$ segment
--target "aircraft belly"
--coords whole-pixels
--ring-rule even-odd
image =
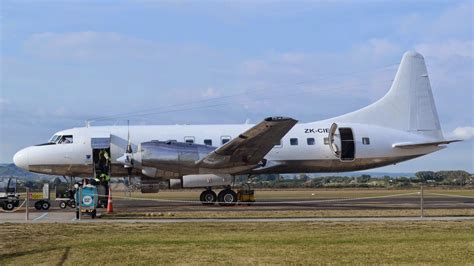
[[[224,174],[229,172],[244,174],[262,174],[285,173],[305,173],[328,172],[341,172],[362,170],[389,165],[408,160],[418,157],[423,155],[419,154],[415,155],[394,157],[366,158],[358,158],[350,162],[343,162],[337,159],[307,160],[297,160],[277,161],[273,166],[258,168],[253,170],[249,170],[244,168],[240,169],[193,169],[193,171],[186,171],[186,174]],[[63,164],[61,165],[30,165],[30,171],[38,173],[53,175],[61,175],[81,177],[90,177],[92,174],[92,166],[85,164]],[[123,177],[127,176],[127,170],[121,165],[113,164],[111,171],[113,177]],[[141,175],[141,170],[135,169],[134,175],[138,176]]]
[[[358,158],[353,161],[348,162],[344,162],[337,159],[309,160],[281,161],[276,162],[274,166],[263,168],[258,168],[251,171],[250,174],[263,174],[286,173],[305,173],[328,172],[342,172],[364,170],[372,168],[384,166],[397,163],[418,157],[423,155],[422,154],[408,156],[394,157],[366,158]]]
[[[91,177],[93,173],[92,170],[92,165],[88,164],[43,164],[39,165],[29,165],[29,171],[42,174],[55,175],[61,175],[79,177]],[[117,177],[124,177],[128,174],[126,169],[121,165],[117,164],[113,164],[111,170],[112,176]],[[140,173],[136,171],[135,175],[140,175]]]

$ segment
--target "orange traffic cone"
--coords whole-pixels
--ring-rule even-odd
[[[113,206],[112,201],[111,190],[109,186],[108,202],[107,207],[107,213],[113,213]]]

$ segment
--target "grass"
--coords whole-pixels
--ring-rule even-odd
[[[118,211],[112,214],[103,213],[102,217],[106,219],[134,218],[135,219],[168,219],[172,218],[176,219],[199,218],[275,218],[302,217],[317,218],[340,217],[420,217],[420,210],[414,209],[388,209],[386,210],[283,210],[261,211],[257,210],[241,211],[187,211],[165,212],[132,212]],[[425,217],[454,216],[474,216],[474,209],[427,209],[423,211]]]
[[[296,223],[233,223],[127,224],[5,224],[0,227],[0,264],[64,264],[68,265],[81,264],[246,264],[421,264],[472,265],[474,258],[474,222],[470,221],[457,222],[374,222],[352,223],[323,222],[313,223],[304,222]]]

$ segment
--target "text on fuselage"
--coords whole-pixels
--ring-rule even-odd
[[[305,133],[329,133],[329,128],[314,128],[308,129],[309,128],[305,129]]]

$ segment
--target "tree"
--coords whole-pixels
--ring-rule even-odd
[[[445,184],[459,185],[462,186],[466,184],[467,184],[470,179],[471,175],[468,172],[460,170],[456,170],[458,171],[442,171],[436,172],[436,180],[441,182]]]
[[[370,180],[371,176],[366,174],[361,175],[358,179],[358,183],[368,183]]]
[[[420,172],[416,172],[415,175],[421,182],[425,183],[429,180],[436,180],[436,176],[435,172],[431,171],[418,171]]]

